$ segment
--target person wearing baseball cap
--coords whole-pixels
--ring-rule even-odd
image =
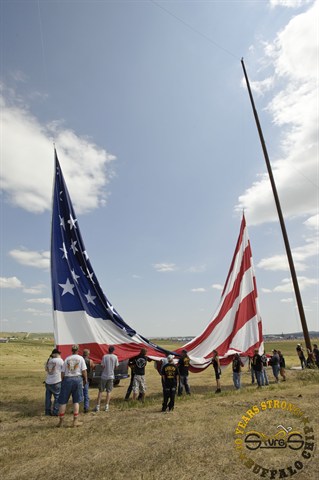
[[[177,386],[179,379],[179,372],[177,367],[174,363],[174,355],[169,354],[167,358],[168,362],[163,366],[161,371],[163,387],[163,395],[162,412],[166,413],[168,407],[168,412],[174,411],[175,398]]]

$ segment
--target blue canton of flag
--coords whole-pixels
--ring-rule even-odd
[[[90,317],[110,320],[119,328],[131,336],[136,334],[135,330],[128,326],[103,293],[92,267],[82,239],[78,221],[72,205],[70,197],[63,176],[56,152],[55,153],[55,180],[53,201],[51,255],[51,269],[53,310],[63,312],[70,312],[85,311]]]

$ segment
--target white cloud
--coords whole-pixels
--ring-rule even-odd
[[[218,290],[223,290],[224,286],[223,288],[223,285],[219,284],[214,284],[213,283],[212,288]]]
[[[14,276],[12,277],[0,277],[0,288],[7,288],[11,289],[22,288],[23,286],[22,282],[16,277]]]
[[[302,6],[307,4],[312,3],[313,0],[270,0],[270,6],[273,8],[278,7],[276,6],[283,7],[294,8],[298,8]]]
[[[45,289],[46,291],[47,287],[48,286],[41,284],[28,288],[24,288],[23,291],[25,293],[33,295],[34,294],[41,294]]]
[[[109,164],[116,158],[94,144],[88,138],[80,137],[73,131],[63,126],[62,122],[52,122],[46,125],[42,124],[18,98],[15,92],[10,91],[2,86],[0,96],[2,140],[2,167],[0,177],[1,188],[6,194],[6,200],[13,204],[31,212],[39,213],[51,209],[51,204],[53,177],[53,139],[56,146],[61,165],[77,212],[86,212],[105,204],[107,197],[105,186],[114,175]]]
[[[289,293],[294,291],[292,282],[290,278],[286,278],[282,280],[281,285],[276,286],[273,290],[273,292],[282,292]],[[300,291],[304,291],[307,287],[319,284],[319,280],[317,279],[310,278],[304,277],[299,277],[298,275],[298,283]]]
[[[317,257],[319,252],[318,249],[318,240],[315,238],[310,238],[305,245],[296,248],[292,250],[293,259],[295,268],[299,271],[305,271],[308,267],[306,261],[307,260],[312,257]],[[286,254],[280,255],[275,255],[271,257],[262,259],[257,265],[257,267],[263,269],[271,271],[289,271],[289,266]]]
[[[319,232],[319,214],[317,214],[307,219],[304,223],[308,228],[316,231]]]
[[[191,289],[191,292],[199,293],[206,292],[206,289],[201,287],[197,288],[195,288]]]
[[[274,77],[269,77],[261,81],[259,81],[253,82],[255,81],[250,82],[251,89],[258,95],[261,95],[273,88],[274,84]]]
[[[52,305],[52,301],[51,298],[35,298],[33,299],[29,299],[25,301],[28,303],[32,303],[41,304]]]
[[[312,216],[317,214],[318,206],[318,137],[317,133],[319,121],[318,96],[318,37],[316,24],[319,2],[315,2],[306,12],[293,17],[284,29],[278,33],[273,43],[265,44],[264,53],[273,69],[274,86],[282,90],[278,93],[274,92],[274,96],[268,107],[274,123],[281,130],[280,151],[277,157],[271,160],[274,177],[281,202],[286,218]],[[247,219],[249,224],[259,224],[269,221],[276,221],[278,217],[276,211],[268,174],[262,174],[239,198],[239,203],[235,209],[240,212],[245,209]],[[260,91],[265,88],[265,80],[261,80]],[[272,85],[267,76],[267,88]]]
[[[283,303],[293,303],[294,300],[290,297],[291,298],[282,298],[280,301]]]
[[[39,252],[35,251],[30,251],[24,248],[19,250],[18,249],[10,250],[9,255],[13,258],[19,263],[26,266],[31,266],[36,268],[45,269],[49,269],[50,265],[50,251]]]
[[[205,271],[206,271],[206,265],[202,264],[202,265],[193,266],[189,267],[186,271],[190,273],[201,273]]]
[[[40,316],[40,317],[44,316],[45,317],[50,316],[53,314],[39,309],[31,308],[26,308],[28,309],[24,309],[23,312],[30,314],[34,316]]]
[[[270,293],[273,291],[271,289],[265,288],[261,288],[261,290],[262,292],[268,294],[266,293]]]
[[[158,264],[153,264],[154,269],[159,272],[170,272],[175,271],[177,270],[177,266],[173,263],[156,263]]]
[[[287,257],[286,255],[276,255],[271,257],[263,259],[257,264],[257,267],[262,269],[274,271],[287,271],[289,270],[289,266],[288,262]],[[299,264],[299,268],[300,270],[300,266]]]

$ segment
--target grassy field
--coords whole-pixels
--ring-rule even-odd
[[[1,386],[0,407],[0,449],[1,479],[6,480],[46,479],[52,480],[57,478],[99,480],[109,479],[154,480],[173,478],[177,480],[213,479],[263,478],[242,463],[234,447],[235,431],[238,423],[247,410],[263,401],[273,399],[289,402],[299,407],[309,416],[317,443],[319,435],[318,420],[319,404],[318,393],[319,370],[296,370],[290,368],[299,365],[295,350],[296,342],[284,341],[266,345],[267,352],[276,346],[285,354],[287,369],[287,381],[275,384],[270,370],[271,385],[258,390],[250,381],[250,374],[245,366],[242,378],[243,387],[240,392],[233,389],[230,367],[222,372],[222,394],[215,395],[215,382],[212,367],[201,373],[190,375],[191,396],[177,397],[174,413],[164,414],[160,413],[162,399],[160,378],[152,363],[146,367],[147,393],[145,404],[123,401],[129,380],[122,381],[113,391],[110,412],[90,413],[80,416],[84,426],[76,429],[72,428],[72,405],[68,406],[66,421],[70,428],[56,429],[57,418],[44,416],[44,364],[53,347],[52,341],[43,338],[22,338],[0,345]],[[265,432],[272,422],[293,425],[297,421],[282,411],[272,410],[251,419],[250,426]],[[264,468],[285,468],[292,464],[297,457],[297,453],[286,450],[274,450],[272,457],[267,450],[259,459]],[[305,461],[305,467],[293,476],[299,479],[310,480],[317,478],[318,464],[318,447],[311,461]],[[95,404],[97,390],[90,389],[92,410]],[[166,344],[165,348],[174,349],[176,344]]]

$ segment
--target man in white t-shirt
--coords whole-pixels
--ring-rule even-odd
[[[103,356],[101,363],[103,369],[102,371],[101,378],[97,400],[97,404],[94,411],[99,412],[100,410],[100,405],[102,393],[106,389],[106,400],[105,411],[109,411],[109,406],[111,394],[113,387],[113,382],[115,377],[114,373],[114,369],[119,365],[118,357],[113,353],[115,349],[114,346],[109,346],[109,353]]]
[[[60,357],[61,353],[57,348],[53,349],[51,354],[45,365],[46,376],[45,383],[46,388],[45,401],[45,415],[50,416],[58,416],[59,407],[58,402],[59,397],[61,390],[61,373],[64,361]],[[54,399],[52,406],[52,395]]]
[[[78,421],[79,409],[79,403],[83,401],[83,384],[86,384],[87,380],[87,368],[83,357],[78,354],[79,346],[74,344],[72,347],[72,354],[65,359],[62,369],[62,382],[61,391],[59,399],[59,422],[58,427],[61,427],[63,424],[66,406],[71,395],[72,395],[74,420],[73,421],[73,426],[76,427],[82,424]]]

